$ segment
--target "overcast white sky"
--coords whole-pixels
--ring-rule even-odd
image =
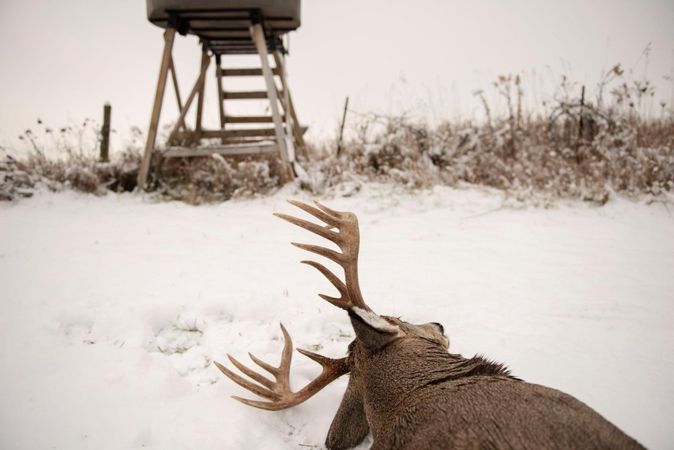
[[[473,114],[477,106],[472,91],[487,87],[498,74],[512,72],[526,73],[529,85],[526,89],[532,102],[553,86],[564,71],[578,81],[592,85],[602,73],[618,61],[640,78],[646,75],[657,86],[658,98],[670,102],[674,96],[671,77],[674,72],[674,0],[579,0],[553,1],[527,0],[476,0],[459,2],[452,0],[303,0],[302,27],[291,35],[289,70],[292,90],[301,121],[309,125],[312,135],[330,135],[336,127],[345,96],[350,96],[353,110],[387,113],[407,111],[431,119]],[[113,106],[113,127],[122,133],[133,125],[147,127],[159,64],[162,43],[161,30],[147,22],[143,0],[0,0],[0,145],[14,145],[19,132],[34,126],[38,116],[55,128],[90,116],[100,120],[103,102],[110,101]],[[198,67],[199,52],[196,37],[178,37],[174,54],[183,95],[189,90]],[[213,96],[207,104],[208,124],[217,121],[217,107]],[[174,98],[167,97],[171,106],[165,109],[162,120],[175,118]],[[647,59],[641,55],[650,41],[652,51]],[[209,88],[214,89],[214,76],[210,73]]]

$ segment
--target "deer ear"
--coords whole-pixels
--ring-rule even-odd
[[[354,330],[358,340],[369,350],[373,352],[381,349],[402,335],[399,327],[390,323],[378,315],[371,311],[352,306],[348,311],[349,316]]]

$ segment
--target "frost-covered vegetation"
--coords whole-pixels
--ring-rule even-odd
[[[563,77],[556,92],[533,112],[523,107],[526,90],[518,75],[502,76],[490,87],[505,106],[504,113],[494,113],[484,91],[475,94],[482,107],[481,118],[457,120],[430,125],[405,114],[394,116],[364,114],[349,122],[349,137],[337,152],[335,142],[311,143],[300,162],[309,175],[299,180],[302,187],[318,194],[349,186],[347,190],[357,190],[367,181],[391,183],[413,190],[438,185],[454,186],[465,183],[501,189],[511,198],[527,202],[548,203],[560,199],[578,199],[604,205],[614,193],[634,198],[655,197],[674,189],[674,111],[671,104],[653,105],[654,89],[648,81],[637,81],[625,76],[620,66],[616,65],[603,78],[594,92],[582,96],[580,87]],[[131,139],[111,163],[96,162],[96,138],[86,145],[82,135],[95,133],[96,127],[86,121],[81,128],[68,127],[54,131],[43,125],[38,133],[28,130],[20,137],[34,148],[29,156],[5,158],[0,164],[0,198],[9,199],[29,195],[38,184],[52,190],[71,189],[98,194],[111,190],[134,190],[143,140],[142,132],[135,130]],[[273,160],[259,159],[226,160],[220,157],[164,161],[158,168],[153,190],[163,197],[194,203],[221,201],[240,196],[265,195],[276,190],[280,179]]]
[[[105,194],[108,190],[117,191],[132,191],[136,186],[136,180],[140,158],[140,145],[142,134],[138,129],[132,130],[131,137],[122,151],[117,153],[112,161],[100,162],[97,158],[100,125],[88,118],[81,124],[65,126],[55,129],[38,119],[36,131],[29,129],[20,135],[19,139],[27,143],[31,150],[26,154],[19,154],[9,151],[0,161],[0,200],[10,200],[22,197],[30,197],[35,189],[40,188],[56,191],[67,189],[99,195]]]
[[[369,115],[359,118],[357,135],[344,146],[341,155],[337,156],[328,148],[321,149],[324,157],[309,166],[319,186],[327,187],[355,178],[396,183],[412,188],[467,183],[498,188],[519,199],[553,201],[560,198],[580,199],[603,204],[616,192],[630,197],[657,196],[674,188],[674,115],[662,103],[656,119],[649,110],[654,93],[650,83],[621,80],[622,70],[617,65],[605,76],[594,101],[573,97],[572,92],[581,93],[580,88],[563,79],[554,98],[545,102],[540,113],[528,113],[523,110],[524,91],[519,76],[502,76],[492,85],[505,103],[507,114],[494,118],[483,91],[475,93],[483,105],[484,121],[445,122],[433,127],[409,119],[404,116],[388,117]],[[612,81],[615,86],[610,89],[610,103],[602,99]]]

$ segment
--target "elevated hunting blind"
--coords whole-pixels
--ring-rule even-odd
[[[300,0],[147,0],[147,16],[149,21],[164,29],[164,45],[159,74],[144,154],[139,174],[138,183],[142,190],[146,188],[152,159],[217,155],[230,156],[265,154],[278,155],[287,181],[296,174],[295,149],[304,146],[303,134],[306,129],[299,125],[287,81],[285,58],[287,53],[283,35],[300,27]],[[189,95],[183,103],[178,86],[172,50],[176,34],[197,36],[201,44],[201,61],[199,74]],[[174,86],[179,114],[165,144],[160,149],[155,145],[166,84],[169,72]],[[219,110],[219,129],[203,129],[202,124],[206,78],[206,71],[214,58]],[[230,115],[224,106],[231,101],[251,101],[262,101],[269,106],[270,115]],[[223,79],[257,77],[263,78],[266,89],[258,91],[239,91],[223,90]],[[260,67],[231,68],[223,66],[223,60],[229,55],[255,55],[259,55]],[[186,117],[196,98],[196,116],[193,129],[188,126]],[[269,55],[273,56],[274,66],[270,64]],[[218,139],[218,145],[213,145],[213,139]]]

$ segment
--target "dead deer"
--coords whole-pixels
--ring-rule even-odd
[[[585,404],[565,393],[539,385],[527,383],[511,375],[505,367],[478,356],[471,358],[449,353],[449,341],[439,323],[411,324],[394,317],[377,315],[363,300],[358,280],[359,226],[354,213],[336,211],[318,203],[314,206],[295,201],[288,202],[321,220],[325,226],[283,214],[275,215],[333,242],[341,249],[341,253],[321,246],[293,243],[296,247],[324,256],[344,269],[344,282],[319,262],[301,261],[319,270],[341,294],[338,298],[320,294],[321,298],[347,311],[356,337],[349,346],[347,357],[332,359],[304,350],[298,351],[322,365],[322,374],[295,393],[291,390],[289,378],[292,350],[291,338],[282,323],[281,328],[285,342],[279,367],[274,367],[250,354],[251,360],[274,377],[273,381],[228,356],[232,364],[256,383],[242,377],[216,362],[217,367],[234,382],[268,401],[232,397],[247,405],[268,410],[282,410],[302,403],[341,375],[350,374],[348,386],[327,434],[326,447],[330,449],[347,449],[360,444],[371,430],[373,437],[372,449],[493,449],[499,448],[560,449],[629,449],[643,447]]]

